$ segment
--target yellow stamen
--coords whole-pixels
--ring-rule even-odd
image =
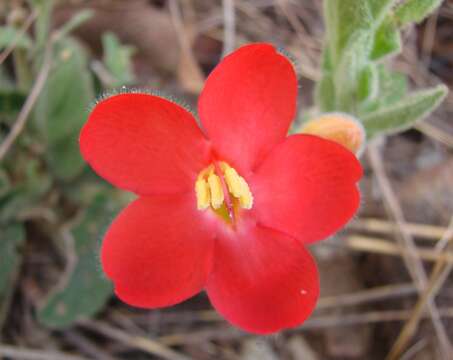
[[[225,165],[224,175],[227,186],[232,195],[238,198],[241,196],[241,187],[240,178],[241,178],[236,171],[236,170],[232,168],[227,165]]]
[[[207,209],[210,205],[210,192],[209,188],[208,183],[205,179],[201,178],[196,181],[195,186],[197,201],[197,206],[198,210],[203,210]]]
[[[219,209],[222,205],[224,201],[224,193],[222,188],[222,184],[219,176],[213,173],[209,175],[208,180],[209,187],[211,196],[211,204],[214,209]]]
[[[253,197],[250,190],[248,185],[244,179],[245,178],[239,177],[240,189],[239,202],[240,200],[240,206],[245,209],[251,209],[253,205]]]
[[[237,206],[246,209],[251,209],[253,204],[253,197],[249,187],[245,179],[238,174],[236,170],[224,162],[219,162],[218,165],[219,174],[216,173],[216,167],[212,164],[204,169],[200,172],[195,183],[195,189],[197,200],[197,209],[202,210],[208,209],[211,206],[218,214],[224,217],[219,211],[223,209],[228,212],[225,200],[226,195],[230,195],[234,201],[231,202],[233,207]],[[224,186],[226,185],[227,194],[224,193]],[[222,181],[226,182],[223,185]]]
[[[226,163],[222,163],[222,170],[224,171],[225,181],[228,187],[229,191],[234,197],[239,199],[241,207],[247,209],[251,209],[253,204],[253,197],[251,193],[248,185],[244,178],[239,175],[236,170],[232,168]]]

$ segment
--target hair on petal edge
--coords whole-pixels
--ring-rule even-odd
[[[130,87],[122,86],[122,87],[106,91],[100,94],[90,105],[87,112],[91,112],[98,104],[111,97],[123,94],[142,94],[154,96],[167,100],[183,108],[194,116],[196,116],[196,114],[187,102],[176,97],[175,96],[160,90],[153,90],[146,88]]]

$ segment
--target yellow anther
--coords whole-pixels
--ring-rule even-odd
[[[223,205],[226,210],[228,206],[239,207],[246,209],[251,209],[253,204],[253,197],[249,187],[245,179],[238,174],[236,170],[224,162],[220,162],[215,166],[212,164],[204,169],[200,172],[195,183],[195,189],[197,200],[197,207],[200,211],[212,207],[218,214]],[[226,197],[230,199],[226,205],[225,202]],[[216,166],[218,166],[218,175],[216,172]],[[225,195],[224,191],[224,186],[227,192]]]
[[[219,209],[222,205],[224,201],[224,194],[220,177],[213,173],[209,175],[208,180],[211,198],[211,204],[214,209]]]
[[[210,205],[210,192],[208,183],[205,179],[201,178],[196,181],[195,186],[197,201],[197,206],[198,210],[202,210],[207,209]]]
[[[239,175],[236,170],[232,168],[225,163],[224,162],[222,168],[224,171],[225,181],[228,187],[229,192],[235,197],[239,199],[240,205],[243,208],[247,209],[251,209],[253,202],[253,197],[251,193],[248,185],[244,178]]]
[[[206,178],[211,174],[214,173],[214,169],[215,169],[214,165],[210,164],[212,165],[209,166],[199,173],[197,180],[198,178],[198,180]]]
[[[240,181],[241,178],[236,171],[236,170],[228,166],[224,171],[225,180],[229,190],[232,195],[238,198],[241,196],[241,189],[242,189]]]
[[[247,209],[251,209],[253,205],[253,197],[248,185],[244,178],[240,177],[239,176],[240,192],[239,199],[240,205],[242,208]]]

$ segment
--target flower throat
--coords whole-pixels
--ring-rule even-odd
[[[197,200],[197,209],[202,210],[211,209],[224,220],[233,223],[239,209],[251,209],[253,205],[253,197],[249,187],[244,178],[239,175],[235,169],[230,166],[225,162],[215,162],[204,169],[200,172],[195,183],[195,188]]]

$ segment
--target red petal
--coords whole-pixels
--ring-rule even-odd
[[[357,210],[360,202],[360,196],[356,183],[362,177],[362,168],[356,157],[342,146],[328,140],[308,135],[295,135],[287,138],[285,142],[276,147],[257,170],[255,176],[251,179],[254,198],[254,211],[258,221],[264,225],[286,233],[306,243],[320,240],[336,232],[350,220]]]
[[[198,293],[204,286],[211,268],[214,239],[214,234],[196,209],[196,201],[193,196],[163,195],[137,199],[121,212],[110,227],[103,242],[101,254],[101,261],[105,273],[114,282],[116,295],[125,302],[134,306],[149,308],[168,306],[178,303]]]
[[[174,193],[193,188],[196,175],[206,164],[209,146],[191,114],[181,107],[163,98],[146,94],[130,93],[110,97],[96,105],[80,135],[80,147],[83,156],[98,174],[120,188],[133,191],[142,195]]]
[[[319,281],[316,265],[308,251],[296,240],[276,231],[257,226],[253,226],[241,233],[221,236],[217,239],[214,268],[208,280],[206,289],[213,306],[231,323],[247,331],[262,334],[270,333],[300,325],[313,311],[319,294]]]
[[[297,90],[297,79],[292,64],[269,44],[252,44],[241,48],[225,58],[213,71],[208,78],[199,100],[199,113],[201,121],[209,137],[222,158],[229,162],[244,174],[255,166],[257,161],[278,143],[283,140],[295,115]]]

